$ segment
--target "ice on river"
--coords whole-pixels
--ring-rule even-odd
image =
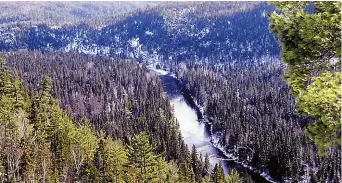
[[[212,145],[206,131],[205,124],[198,122],[198,117],[196,111],[189,106],[184,99],[185,98],[181,95],[174,98],[169,101],[174,108],[174,114],[180,126],[180,129],[185,142],[188,146],[190,150],[194,144],[195,145],[199,153],[202,153],[204,159],[206,153],[209,155],[210,162],[213,166],[221,160],[222,158],[217,151]],[[226,167],[224,167],[226,173],[227,172]]]

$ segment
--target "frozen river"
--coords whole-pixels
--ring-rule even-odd
[[[194,103],[191,98],[182,91],[182,87],[178,84],[178,80],[174,77],[169,75],[165,72],[157,72],[163,84],[163,88],[167,95],[170,100],[170,103],[174,110],[174,114],[180,126],[180,130],[183,137],[184,141],[188,146],[191,150],[191,146],[195,145],[199,153],[203,154],[203,158],[207,153],[209,155],[210,163],[213,166],[220,161],[222,161],[223,166],[225,173],[228,173],[230,169],[234,168],[241,174],[249,174],[255,182],[268,182],[264,178],[257,174],[250,171],[244,167],[232,161],[226,161],[227,157],[218,149],[210,142],[209,130],[207,125],[199,122],[199,118],[200,114]]]
[[[219,162],[220,159],[224,159],[224,157],[220,155],[215,147],[211,143],[207,131],[205,124],[199,123],[198,118],[197,112],[191,107],[189,105],[186,101],[182,95],[180,95],[171,99],[170,103],[174,108],[174,113],[180,126],[180,130],[185,142],[190,149],[194,144],[197,148],[198,152],[202,153],[202,155],[208,154],[210,159],[210,164],[214,165]],[[224,165],[225,172],[229,171]]]

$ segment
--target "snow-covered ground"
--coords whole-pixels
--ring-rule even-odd
[[[156,65],[160,63],[156,62],[154,64],[150,63],[147,67],[149,69],[155,72],[159,75],[168,75],[172,77],[176,78],[176,75],[165,70],[161,69],[156,69]]]
[[[201,121],[198,117],[196,111],[192,108],[185,102],[184,97],[181,95],[173,99],[172,98],[170,102],[174,109],[174,114],[180,126],[180,129],[185,142],[190,149],[194,144],[198,150],[203,156],[207,153],[209,155],[210,163],[214,165],[222,160],[227,160],[232,161],[243,166],[251,171],[256,173],[263,177],[270,182],[277,183],[265,172],[260,171],[244,162],[238,161],[238,157],[230,153],[225,152],[225,148],[218,141],[223,138],[221,136],[219,133],[213,134],[212,126],[207,116],[204,115],[205,106],[200,106],[192,96],[192,99],[195,103],[203,117]],[[160,69],[156,69],[152,64],[147,67],[151,70],[155,72],[159,75],[170,75],[176,78],[176,76],[171,74],[167,71]],[[222,157],[215,148],[219,149],[223,153],[225,157]],[[210,134],[207,134],[206,130],[206,125],[209,125]],[[228,167],[224,167],[225,174],[228,172]]]
[[[170,102],[174,109],[174,114],[180,126],[180,130],[185,142],[190,150],[194,144],[198,152],[202,154],[203,158],[205,157],[205,154],[208,154],[210,164],[213,166],[226,157],[221,156],[210,141],[210,138],[206,132],[206,124],[198,122],[197,112],[187,104],[183,96],[179,95],[178,97],[171,99]],[[225,173],[228,173],[228,167],[224,167]]]
[[[193,97],[192,97],[195,104],[198,108],[201,113],[202,117],[203,115],[203,120],[200,121],[206,123],[210,126],[210,140],[213,146],[221,151],[227,158],[226,160],[233,161],[238,164],[239,164],[253,172],[258,174],[262,177],[263,177],[270,182],[275,183],[277,183],[269,174],[263,171],[258,170],[257,168],[249,165],[248,163],[239,161],[237,156],[231,153],[226,152],[225,147],[222,146],[219,142],[222,138],[222,134],[220,133],[213,133],[212,125],[208,119],[208,118],[204,113],[205,106],[201,106],[196,102],[197,100]]]
[[[148,68],[151,70],[155,72],[159,75],[168,75],[169,73],[170,72],[160,69],[152,68]]]

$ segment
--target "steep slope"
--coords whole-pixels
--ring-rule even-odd
[[[201,9],[199,5],[194,7],[190,6],[178,6],[172,5],[170,9],[177,7],[174,11],[178,13],[173,14],[165,10],[168,6],[140,11],[125,17],[113,24],[100,29],[96,29],[85,24],[68,27],[54,28],[42,25],[27,28],[19,27],[8,27],[0,31],[0,50],[15,50],[22,49],[47,51],[52,50],[77,51],[89,54],[96,54],[114,56],[118,56],[122,58],[134,58],[141,62],[157,63],[162,62],[169,65],[179,61],[190,60],[205,63],[243,61],[261,57],[265,55],[270,55],[275,56],[279,55],[279,48],[273,36],[268,30],[268,23],[265,13],[274,10],[264,3],[254,3],[244,2],[234,5],[226,5],[223,12],[221,4],[213,4],[209,10]],[[217,8],[217,14],[211,12]],[[238,5],[246,8],[237,9]],[[204,13],[198,13],[204,10]]]
[[[128,2],[2,2],[0,5],[1,14],[0,15],[0,27],[2,27],[18,23],[34,25],[43,23],[52,26],[60,26],[68,24],[77,24],[81,22],[86,22],[96,26],[102,26],[106,23],[110,22],[115,17],[141,9],[153,7],[162,3],[160,2],[135,2]]]
[[[194,175],[199,183],[203,179],[207,180],[211,179],[215,180],[231,178],[238,179],[238,174],[227,176],[214,174],[209,177],[209,170],[208,155],[204,160],[198,156],[195,146],[190,154],[189,149],[182,147],[184,151],[180,153],[182,157],[166,161],[164,152],[158,153],[155,142],[161,139],[155,137],[158,132],[142,132],[132,137],[129,143],[124,143],[120,140],[114,140],[102,131],[95,131],[84,115],[81,120],[74,119],[59,107],[60,102],[51,95],[51,89],[57,90],[56,84],[52,87],[51,77],[44,77],[38,84],[37,80],[39,76],[32,73],[33,69],[24,64],[24,81],[28,81],[28,76],[36,79],[28,94],[24,83],[20,79],[16,72],[11,71],[3,58],[0,58],[0,161],[0,182],[82,182],[86,183],[91,182],[128,182],[168,182],[172,183],[181,182],[194,182]],[[54,65],[45,61],[52,59],[68,61],[68,55],[58,54],[50,54],[42,56],[36,53],[24,53],[25,61],[46,60],[34,68],[50,70],[49,66]],[[54,77],[54,82],[61,84],[56,78],[62,77],[77,89],[78,85],[70,81],[75,78],[67,78],[71,76],[63,67],[57,68],[49,75]],[[88,77],[96,77],[91,73],[96,73],[97,66],[88,62],[77,63],[73,62],[74,69],[81,65],[86,64],[85,73],[88,73]],[[133,66],[133,63],[115,61],[116,71],[121,71],[126,66]],[[82,72],[78,69],[77,76],[78,84],[82,83]],[[107,84],[121,86],[115,78],[112,82],[107,80]],[[126,124],[133,126],[135,124],[144,125],[144,118],[140,121]],[[83,60],[84,57],[77,55],[70,55],[77,61]],[[224,172],[220,164],[214,170]],[[14,55],[16,61],[21,62],[19,55]],[[71,87],[60,88],[66,93]],[[72,110],[78,112],[83,109]],[[170,132],[170,128],[163,130]],[[158,122],[163,125],[163,120]],[[140,131],[145,129],[140,126]],[[118,100],[111,104],[117,104]],[[178,141],[174,137],[172,141]],[[136,72],[136,68],[131,71]]]
[[[210,124],[212,135],[212,142],[229,156],[241,163],[261,173],[268,174],[276,181],[304,182],[317,181],[338,182],[341,178],[341,165],[334,162],[341,160],[341,150],[333,147],[326,156],[318,156],[317,147],[305,134],[305,127],[312,119],[296,114],[296,105],[287,85],[282,79],[282,66],[278,60],[267,59],[268,61],[249,64],[230,64],[213,67],[205,67],[201,65],[190,63],[186,65],[182,64],[178,67],[176,74],[182,83],[196,100],[198,105],[202,107],[206,122]]]
[[[51,77],[53,82],[52,94],[61,101],[60,106],[76,119],[80,120],[86,116],[98,131],[102,130],[111,137],[115,139],[121,139],[128,144],[132,137],[139,132],[144,131],[150,132],[156,146],[156,151],[161,152],[166,151],[167,159],[178,159],[180,152],[176,152],[176,149],[182,149],[183,144],[177,123],[172,115],[170,105],[162,90],[162,86],[158,78],[148,73],[147,68],[142,68],[134,62],[130,61],[123,61],[102,57],[92,57],[71,53],[48,53],[42,54],[38,52],[29,52],[25,53],[18,53],[5,55],[9,64],[19,75],[28,86],[29,91],[33,92],[41,79],[46,75]]]

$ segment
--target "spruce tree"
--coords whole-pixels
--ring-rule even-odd
[[[192,183],[196,182],[195,179],[195,175],[190,164],[189,165],[186,161],[184,162],[180,165],[179,173],[180,175],[180,182],[183,183]]]
[[[121,141],[114,141],[109,137],[108,136],[105,140],[104,151],[104,167],[105,182],[115,182],[120,183],[124,182],[124,175],[125,167],[124,167],[127,162],[127,157],[125,149]]]
[[[218,163],[220,164],[215,164],[215,166],[213,170],[212,169],[211,177],[211,181],[214,183],[225,183],[225,177],[223,168],[221,162]]]
[[[13,79],[4,59],[0,58],[0,131],[2,126],[4,135],[2,151],[2,155],[5,159],[4,163],[4,167],[6,175],[6,179],[9,181],[17,181],[18,167],[19,162],[17,160],[21,158],[16,157],[17,151],[19,148],[19,141],[18,120],[18,116],[19,110],[17,109],[21,106],[17,104],[20,103],[21,99],[19,96],[19,87],[13,85],[19,83],[15,80],[18,78]]]
[[[200,168],[201,165],[200,162],[198,155],[197,149],[196,149],[195,145],[192,146],[191,157],[191,163],[193,171],[194,172],[196,181],[199,182],[201,180],[201,176],[202,172]]]
[[[98,172],[100,181],[103,182],[105,179],[105,146],[105,140],[103,136],[100,136],[99,143],[95,153],[93,163],[96,168]]]
[[[228,176],[225,177],[225,183],[239,183],[239,176],[238,172],[234,169],[232,169]]]
[[[149,140],[149,135],[145,132],[141,132],[141,133],[133,137],[133,138],[132,142],[130,146],[128,146],[128,153],[127,151],[128,162],[127,166],[137,168],[139,171],[139,180],[145,183],[151,181],[156,175],[156,170],[157,156],[154,155],[152,146],[150,145]]]
[[[165,171],[166,173],[166,182],[169,183],[178,183],[180,178],[179,171],[179,169],[177,165],[174,161],[172,161],[168,163],[167,162],[167,166]]]
[[[269,17],[271,21],[270,29],[278,38],[282,48],[282,60],[288,67],[285,76],[295,97],[300,113],[309,116],[313,117],[317,120],[308,127],[307,133],[312,140],[318,145],[321,154],[325,154],[330,147],[335,147],[341,145],[341,133],[340,129],[341,123],[341,116],[340,112],[342,103],[341,98],[342,94],[341,87],[341,2],[275,2],[271,3],[280,11],[274,11]],[[313,12],[306,11],[311,5]]]
[[[202,172],[202,176],[204,177],[209,175],[209,173],[210,163],[208,154],[206,154],[205,157],[203,168]]]

